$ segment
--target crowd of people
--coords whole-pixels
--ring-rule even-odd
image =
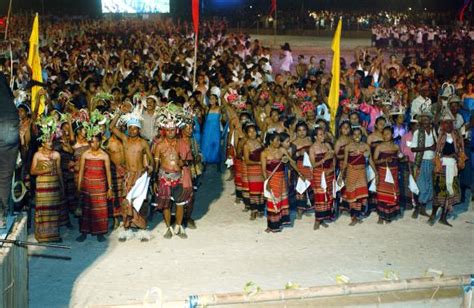
[[[456,47],[462,44],[467,44],[471,45],[474,38],[474,28],[466,26],[461,27],[451,28],[436,26],[429,26],[425,24],[415,23],[417,24],[410,24],[388,25],[378,24],[372,27],[372,42],[376,47],[385,48],[389,47],[394,48],[406,48],[411,47],[426,50],[434,46],[440,45]]]
[[[10,79],[20,120],[21,162],[17,174],[30,190],[21,204],[26,207],[34,205],[34,233],[39,242],[61,241],[60,227],[74,228],[71,220],[77,217],[80,227],[78,241],[84,241],[90,233],[103,242],[110,229],[120,229],[119,240],[128,240],[137,235],[142,241],[150,238],[147,229],[150,211],[162,212],[166,226],[164,237],[187,237],[186,228],[196,228],[192,213],[200,178],[208,175],[213,164],[219,172],[225,161],[235,185],[235,203],[248,211],[253,222],[266,215],[268,232],[278,232],[292,223],[291,211],[296,210],[296,221],[314,211],[314,230],[327,226],[346,211],[351,218],[350,226],[359,225],[372,211],[377,213],[380,224],[389,223],[401,217],[402,212],[413,209],[412,218],[427,214],[427,206],[433,204],[428,223],[434,224],[441,209],[440,223],[449,226],[448,215],[472,186],[472,112],[474,108],[474,71],[469,46],[447,51],[438,46],[426,53],[406,54],[401,61],[393,54],[386,63],[381,50],[356,50],[353,61],[341,58],[341,88],[336,119],[331,119],[327,101],[332,77],[324,59],[299,57],[295,65],[290,45],[286,44],[281,48],[282,68],[273,68],[271,50],[247,35],[227,33],[221,22],[205,22],[201,25],[196,67],[196,81],[193,85],[194,48],[192,26],[157,20],[81,21],[81,31],[68,35],[66,30],[73,22],[50,24],[59,31],[44,34],[40,50],[43,70],[43,83],[32,80],[26,61],[26,29],[16,29],[18,46],[13,63],[6,59],[0,62],[1,70]],[[35,98],[27,96],[32,86],[42,86]]]

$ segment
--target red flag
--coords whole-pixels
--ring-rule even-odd
[[[4,27],[6,24],[6,18],[2,17],[0,17],[0,27]]]
[[[199,28],[199,0],[192,0],[192,14],[194,31],[196,35],[197,36]]]
[[[276,11],[277,5],[277,0],[271,0],[271,7],[269,15],[271,15]]]

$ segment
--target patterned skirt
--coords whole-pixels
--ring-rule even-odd
[[[314,199],[313,194],[313,190],[311,186],[302,194],[298,194],[300,193],[296,192],[296,205],[298,209],[298,210],[303,211],[309,210],[313,207],[312,200]],[[312,182],[313,174],[311,168],[305,167],[303,165],[303,160],[297,160],[297,164],[298,170],[307,180]],[[296,181],[298,180],[298,176],[296,176]]]
[[[276,171],[273,175],[268,182],[269,187],[266,188],[272,192],[272,197],[267,199],[267,218],[268,228],[273,231],[277,231],[281,229],[281,225],[290,224],[289,207],[288,195],[284,171]],[[267,176],[271,175],[271,171],[267,171]]]
[[[121,206],[122,202],[125,197],[125,189],[124,184],[125,172],[125,168],[122,166],[117,166],[111,162],[111,167],[112,187],[113,195],[109,202],[109,217],[119,217],[122,215],[121,210]]]
[[[434,191],[433,206],[444,207],[449,211],[451,211],[453,206],[461,202],[461,192],[460,187],[459,176],[454,176],[453,187],[453,192],[454,190],[453,196],[449,194],[446,183],[446,167],[443,166],[442,173],[435,173],[433,177]]]
[[[86,160],[84,167],[84,178],[82,186],[83,204],[82,214],[80,229],[81,233],[88,233],[96,235],[102,234],[106,234],[108,230],[108,213],[107,190],[107,182],[105,164],[104,160]]]
[[[245,208],[250,209],[250,200],[249,185],[247,169],[247,165],[242,161],[241,165],[241,169],[242,189],[242,197],[244,202]]]
[[[59,177],[56,175],[42,175],[37,177],[36,182],[36,192],[35,197],[36,205],[34,221],[35,221],[35,237],[38,242],[48,242],[60,240],[59,227],[59,219],[60,207],[62,206],[63,202],[61,195]]]
[[[365,165],[348,165],[346,172],[347,172],[345,180],[345,189],[343,193],[342,199],[350,204],[349,205],[351,216],[355,216],[358,217],[363,214],[364,211],[363,206],[367,204],[368,190],[368,185],[367,181]]]
[[[261,165],[248,165],[247,168],[248,181],[249,185],[250,205],[250,209],[253,211],[257,211],[263,213],[264,211],[264,206],[265,202],[263,193],[264,189],[264,179],[262,173]]]
[[[335,177],[333,168],[313,168],[313,178],[312,185],[314,193],[314,200],[315,216],[316,220],[320,221],[325,220],[329,220],[334,218],[334,210],[333,185],[334,177]],[[323,171],[325,178],[327,188],[325,189],[321,186],[321,182]]]
[[[236,198],[240,199],[244,198],[242,196],[242,160],[235,158],[234,161],[234,179],[236,194]]]
[[[124,226],[124,228],[137,227],[135,228],[146,229],[147,225],[147,216],[148,208],[143,205],[138,213],[125,197],[122,201],[122,215]],[[127,172],[124,178],[125,196],[130,192],[133,187],[138,179],[144,174],[141,170],[136,172]]]
[[[376,195],[377,199],[377,212],[380,218],[387,220],[392,220],[400,214],[399,195],[398,172],[398,166],[392,166],[389,168],[385,167],[377,167],[378,182]],[[395,183],[392,183],[385,182],[387,172],[390,172]]]

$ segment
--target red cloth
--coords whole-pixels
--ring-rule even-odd
[[[197,36],[199,28],[199,0],[192,0],[192,9],[193,25],[194,31],[196,35]]]
[[[84,179],[82,184],[83,204],[83,215],[81,221],[80,231],[83,233],[90,233],[95,235],[107,233],[108,229],[107,182],[105,164],[104,160],[92,160],[86,159],[84,167]]]
[[[277,0],[271,0],[271,7],[269,15],[271,15],[276,11],[277,5]]]

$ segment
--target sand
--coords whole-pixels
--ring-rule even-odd
[[[187,230],[189,238],[165,240],[162,236],[165,229],[160,217],[156,215],[151,224],[152,241],[144,243],[134,239],[124,243],[118,242],[116,231],[109,234],[107,242],[99,243],[91,236],[83,243],[74,242],[77,231],[63,231],[64,243],[72,246],[72,250],[68,252],[46,249],[30,249],[30,307],[84,307],[89,305],[120,304],[142,302],[147,292],[154,288],[160,288],[164,301],[181,300],[194,294],[243,291],[244,285],[251,281],[265,290],[283,288],[288,281],[304,286],[335,284],[336,275],[343,274],[350,278],[351,282],[377,281],[383,279],[385,270],[392,270],[402,279],[423,276],[428,268],[440,270],[446,275],[469,274],[474,270],[474,212],[465,204],[457,205],[452,228],[437,224],[431,228],[424,217],[417,220],[412,219],[409,212],[405,213],[405,217],[389,225],[376,225],[376,215],[372,215],[363,223],[355,227],[348,226],[349,217],[343,216],[328,228],[316,231],[312,229],[314,218],[308,215],[279,234],[268,234],[264,232],[267,223],[264,218],[250,222],[248,213],[243,213],[241,206],[234,205],[232,194],[233,183],[224,181],[224,175],[218,174],[212,166],[207,172],[197,196],[195,216],[197,220],[198,230]]]

